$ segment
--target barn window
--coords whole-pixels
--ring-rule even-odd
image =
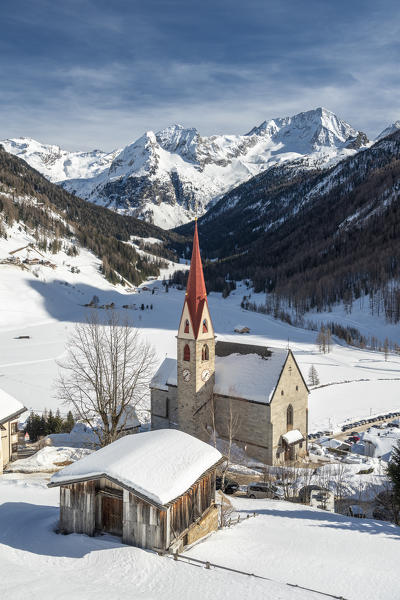
[[[289,426],[293,425],[293,409],[292,405],[289,405],[287,409],[287,426]]]
[[[207,319],[204,319],[203,322],[203,327],[202,329],[203,333],[208,333],[208,326]]]
[[[186,361],[190,361],[190,350],[189,345],[186,344],[184,348],[184,353],[183,360]]]
[[[202,348],[202,361],[208,361],[209,359],[209,348],[207,344],[204,344]]]
[[[189,321],[190,320],[186,319],[185,324],[184,333],[188,333],[187,334],[189,333]]]

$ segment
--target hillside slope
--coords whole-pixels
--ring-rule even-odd
[[[400,316],[400,213],[400,130],[332,167],[323,170],[305,169],[301,160],[297,161],[298,170],[290,180],[286,172],[293,167],[293,163],[273,168],[243,184],[228,194],[199,221],[200,240],[204,253],[211,257],[226,257],[223,261],[211,263],[206,271],[210,289],[219,289],[217,281],[227,275],[233,279],[253,278],[257,289],[273,292],[290,303],[300,312],[313,308],[324,309],[336,302],[357,298],[364,294],[375,295],[389,320],[398,321]],[[190,226],[177,229],[182,233],[190,234]]]
[[[57,252],[60,238],[69,239],[73,245],[89,249],[103,261],[103,272],[112,281],[117,282],[121,276],[132,283],[139,283],[149,276],[158,274],[161,262],[137,252],[131,243],[131,237],[150,238],[158,243],[152,246],[154,254],[158,254],[162,258],[173,258],[176,252],[169,248],[183,246],[184,240],[174,233],[170,234],[154,226],[131,217],[124,217],[106,209],[88,203],[72,195],[56,185],[51,183],[22,160],[6,152],[0,147],[0,235],[7,236],[7,229],[17,222],[25,229],[29,228],[40,247],[52,244],[52,251]]]

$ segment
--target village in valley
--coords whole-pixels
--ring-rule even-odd
[[[400,164],[399,75],[400,4],[390,0],[356,2],[301,0],[124,1],[86,0],[3,0],[0,13],[0,600],[400,600]]]
[[[9,340],[10,355],[3,353],[1,368],[4,382],[16,392],[0,391],[2,442],[0,490],[1,569],[23,569],[23,577],[30,582],[32,569],[44,575],[39,588],[46,595],[65,568],[74,569],[73,581],[61,585],[60,598],[71,592],[73,597],[91,598],[101,588],[108,598],[121,597],[130,586],[146,595],[151,584],[171,598],[179,588],[180,596],[249,597],[306,598],[319,597],[352,598],[361,590],[364,597],[390,598],[395,572],[398,515],[386,466],[400,438],[400,408],[396,405],[400,359],[396,354],[352,349],[318,333],[295,328],[243,308],[242,298],[253,294],[248,282],[241,282],[226,300],[218,294],[207,295],[196,222],[190,259],[180,266],[188,271],[187,286],[174,285],[167,271],[134,290],[102,287],[85,303],[81,286],[66,283],[60,296],[58,280],[46,283],[52,290],[45,301],[50,310],[63,310],[63,320],[55,313],[35,325],[20,314],[18,332],[2,327],[2,340]],[[48,394],[43,368],[47,375],[58,373],[58,394]],[[93,387],[94,357],[102,363],[103,383]],[[80,256],[77,271],[87,278],[92,272]],[[386,403],[369,394],[371,388],[387,391]],[[81,321],[74,324],[68,315],[76,317],[75,298],[80,300]],[[18,286],[15,267],[7,264],[7,277]],[[344,575],[342,562],[351,555],[351,574]],[[123,583],[111,574],[123,561]],[[365,578],[366,565],[381,576]],[[382,581],[381,572],[391,573],[390,582]],[[44,393],[48,405],[37,411]],[[14,351],[27,360],[15,363]],[[359,544],[364,550],[358,557],[353,551]],[[111,352],[117,346],[124,359]],[[64,332],[57,328],[57,320],[64,323]],[[69,278],[77,275],[68,266]],[[135,326],[125,319],[128,312]],[[375,552],[375,537],[381,548]],[[169,273],[178,267],[171,262]],[[142,572],[140,585],[135,576]]]

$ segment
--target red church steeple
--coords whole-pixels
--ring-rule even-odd
[[[204,304],[207,303],[207,295],[204,278],[199,245],[197,223],[197,219],[195,222],[195,226],[192,255],[190,269],[187,285],[185,300],[188,306],[190,316],[192,323],[195,338],[197,338],[203,312]]]

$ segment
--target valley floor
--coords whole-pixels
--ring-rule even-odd
[[[114,302],[124,315],[128,315],[157,351],[157,366],[165,356],[176,357],[176,332],[185,293],[172,288],[166,294],[160,280],[147,283],[150,290],[156,287],[154,295],[149,291],[130,293],[121,286],[115,288],[103,279],[98,271],[98,261],[89,252],[83,251],[76,259],[68,259],[68,263],[75,261],[79,265],[80,274],[72,273],[66,265],[60,264],[56,272],[41,269],[38,277],[12,266],[0,265],[0,291],[2,299],[0,310],[0,386],[23,402],[30,409],[40,411],[46,407],[55,409],[59,405],[55,386],[58,370],[56,361],[62,359],[66,342],[73,328],[74,322],[84,320],[89,310],[83,307],[96,293],[102,303]],[[316,332],[290,326],[268,316],[242,310],[239,304],[247,289],[239,286],[225,301],[220,294],[210,293],[209,298],[210,309],[218,339],[228,339],[250,343],[282,347],[290,345],[306,380],[311,364],[316,367],[322,387],[310,390],[309,431],[335,429],[346,421],[399,409],[400,357],[392,354],[385,362],[383,353],[351,348],[336,342],[328,355],[319,353],[315,344]],[[233,330],[239,323],[250,327],[251,333],[247,335],[234,334]],[[136,309],[122,310],[123,304],[136,305]],[[15,339],[22,335],[28,335],[31,339]],[[150,308],[139,311],[141,303]]]

